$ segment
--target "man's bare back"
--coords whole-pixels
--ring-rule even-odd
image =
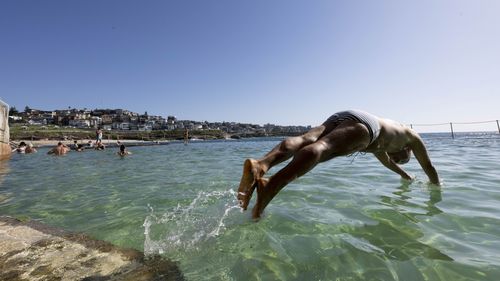
[[[70,149],[66,146],[60,142],[59,141],[58,145],[49,151],[48,154],[53,154],[58,156],[66,154]]]

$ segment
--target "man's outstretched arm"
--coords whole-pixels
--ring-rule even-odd
[[[392,171],[398,174],[403,178],[409,180],[413,179],[412,178],[409,174],[405,172],[402,168],[393,161],[390,158],[386,152],[381,152],[377,153],[374,153],[375,157],[386,167]]]
[[[415,137],[410,144],[410,148],[411,148],[414,154],[420,165],[428,177],[431,183],[438,185],[440,185],[439,177],[436,170],[432,164],[428,155],[427,151],[423,142],[420,137],[416,136]]]

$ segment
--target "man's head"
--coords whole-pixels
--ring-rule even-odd
[[[392,153],[388,153],[388,154],[391,159],[391,160],[400,165],[405,164],[410,160],[411,154],[411,150],[409,147],[405,147],[400,151]]]

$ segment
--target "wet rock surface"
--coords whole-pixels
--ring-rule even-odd
[[[93,239],[83,234],[71,233],[35,222],[23,222],[10,217],[0,216],[0,280],[6,281],[29,280],[37,281],[68,280],[102,281],[107,280],[143,281],[150,280],[184,280],[180,271],[175,263],[159,256],[146,258],[140,251],[119,248],[109,243]]]

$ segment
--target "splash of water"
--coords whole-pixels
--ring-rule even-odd
[[[152,206],[148,205],[150,213],[145,219],[143,224],[145,237],[144,246],[144,251],[146,255],[159,254],[169,254],[169,258],[179,253],[184,253],[197,250],[204,243],[222,234],[226,227],[226,224],[232,210],[240,209],[237,201],[235,192],[232,189],[224,191],[200,191],[197,196],[189,205],[185,206],[178,204],[177,207],[160,215],[156,213]]]

